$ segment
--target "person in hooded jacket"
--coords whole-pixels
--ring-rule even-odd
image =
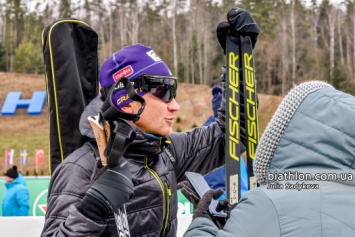
[[[250,191],[243,196],[235,208],[231,211],[230,216],[223,229],[219,229],[210,218],[206,210],[213,197],[221,196],[222,190],[211,190],[206,193],[197,205],[193,215],[193,220],[183,237],[216,236],[223,237],[232,236],[255,237],[259,236],[274,237],[278,236],[297,237],[301,236],[344,237],[355,236],[355,182],[353,178],[355,174],[355,118],[355,97],[337,90],[327,83],[319,81],[303,82],[290,91],[281,103],[268,125],[262,136],[255,155],[254,170],[258,182],[261,186]]]
[[[105,120],[111,127],[107,145],[103,153],[109,164],[103,166],[88,143],[76,150],[63,161],[53,172],[48,190],[47,211],[41,236],[118,236],[117,228],[121,230],[123,216],[115,216],[116,210],[125,208],[130,233],[124,236],[177,236],[177,184],[185,179],[184,172],[191,171],[204,174],[216,167],[222,166],[224,162],[224,133],[225,127],[224,104],[222,103],[216,122],[209,126],[200,127],[184,133],[171,132],[176,113],[180,108],[176,100],[177,80],[166,65],[151,48],[140,44],[135,44],[123,48],[115,53],[103,63],[100,72],[101,95],[90,103],[81,116],[80,128],[83,135],[93,139],[94,135],[87,117],[98,119],[100,128],[106,126]],[[258,29],[256,23],[238,17],[241,12],[234,9],[229,14],[231,22],[228,28],[243,29],[242,25],[254,25]],[[100,151],[100,141],[102,137],[95,137]]]
[[[22,175],[17,170],[17,166],[13,166],[13,167],[7,170],[5,176],[5,186],[6,188],[2,202],[2,216],[28,216],[29,210],[30,209],[29,202],[29,192],[26,186],[26,182]]]

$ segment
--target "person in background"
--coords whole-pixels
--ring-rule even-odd
[[[17,166],[13,166],[12,168],[8,169],[5,175],[5,186],[6,188],[2,202],[2,216],[27,216],[30,208],[29,203],[29,192],[26,186],[26,182],[22,175],[17,171]]]
[[[212,98],[211,102],[213,114],[206,120],[202,126],[207,126],[214,122],[218,115],[218,109],[220,108],[222,100],[222,87],[217,85],[212,87]]]
[[[218,228],[208,214],[208,207],[213,196],[217,197],[223,193],[221,189],[207,191],[198,204],[193,214],[193,220],[183,237],[217,236],[222,237],[238,236],[243,237],[273,237],[277,236],[297,237],[301,236],[344,237],[351,237],[355,235],[355,142],[355,97],[337,90],[327,83],[319,81],[303,82],[291,90],[283,100],[264,131],[257,149],[253,168],[258,182],[261,186],[251,190],[242,197],[237,205],[230,213],[230,217],[222,229]]]

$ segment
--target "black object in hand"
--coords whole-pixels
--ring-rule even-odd
[[[218,41],[226,54],[226,39],[229,29],[232,33],[236,33],[244,37],[249,36],[251,40],[252,46],[254,49],[260,30],[258,26],[248,11],[240,8],[232,8],[227,15],[227,21],[220,22],[217,26],[216,32]]]

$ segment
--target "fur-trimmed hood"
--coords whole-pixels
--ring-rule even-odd
[[[256,152],[254,167],[255,174],[259,183],[263,185],[268,183],[274,177],[267,175],[276,173],[295,172],[309,173],[313,175],[317,173],[354,173],[355,165],[355,97],[337,90],[327,83],[318,81],[312,81],[303,83],[291,90],[284,99],[275,113],[262,136]]]

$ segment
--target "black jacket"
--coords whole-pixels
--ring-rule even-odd
[[[137,135],[136,139],[125,152],[124,157],[129,163],[133,183],[135,187],[135,194],[126,205],[126,208],[131,236],[176,236],[177,228],[177,208],[178,204],[177,189],[177,183],[183,180],[185,171],[191,171],[204,174],[224,164],[224,112],[221,108],[220,114],[215,123],[205,127],[197,128],[185,133],[174,133],[166,138],[159,138],[144,133],[132,126]],[[70,155],[57,167],[52,176],[48,193],[48,204],[42,236],[118,236],[113,216],[107,218],[105,222],[100,223],[90,220],[81,214],[75,207],[82,199],[88,189],[95,170],[96,159],[93,151],[88,144],[85,144]],[[92,138],[93,134],[87,120],[88,114],[95,115],[94,111],[102,104],[98,97],[91,102],[83,114],[80,125],[82,134]],[[174,169],[171,158],[176,160]],[[171,145],[166,145],[166,140],[171,141]]]

